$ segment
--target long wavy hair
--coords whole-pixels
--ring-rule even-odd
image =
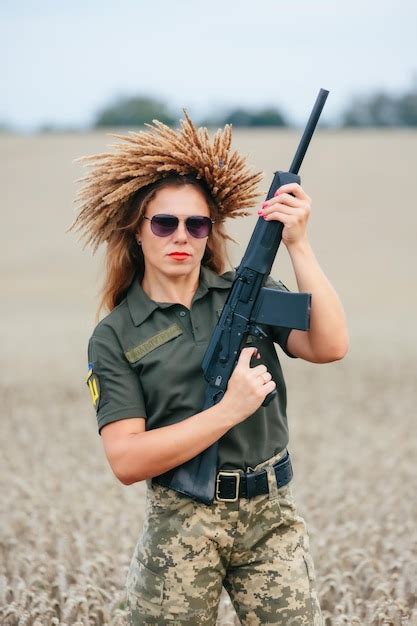
[[[226,247],[226,239],[232,240],[225,232],[223,220],[219,219],[217,206],[211,195],[208,187],[203,180],[197,179],[191,175],[171,174],[153,183],[140,189],[130,198],[120,226],[114,229],[107,240],[107,247],[105,255],[105,273],[103,285],[99,295],[100,300],[96,315],[97,322],[102,309],[110,312],[124,299],[130,286],[135,279],[142,281],[145,269],[145,260],[141,246],[137,244],[136,234],[140,223],[146,210],[147,206],[161,188],[169,186],[176,187],[191,185],[200,190],[207,202],[212,219],[216,220],[208,238],[202,264],[218,274],[225,272],[227,263],[231,266]]]

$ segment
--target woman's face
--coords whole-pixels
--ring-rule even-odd
[[[161,272],[171,277],[187,275],[200,266],[208,238],[195,238],[187,231],[184,220],[188,216],[205,216],[210,217],[210,210],[204,195],[195,187],[191,185],[179,186],[181,187],[169,186],[161,188],[149,203],[145,211],[146,218],[150,218],[158,214],[168,214],[177,216],[180,220],[177,229],[170,235],[162,237],[156,235],[152,232],[150,219],[143,219],[139,228],[137,237],[140,241],[145,260],[145,271],[154,270]],[[182,253],[177,256],[173,253]]]

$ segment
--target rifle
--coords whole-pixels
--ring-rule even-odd
[[[207,409],[219,402],[223,396],[247,336],[266,337],[265,333],[259,324],[304,330],[308,330],[311,294],[293,293],[267,288],[263,286],[269,275],[282,239],[283,223],[276,221],[266,221],[260,217],[256,225],[235,277],[218,322],[214,330],[202,362],[203,373],[208,383],[203,409]],[[216,442],[191,460],[151,480],[208,504],[212,503],[215,493],[215,480],[217,465],[218,442]],[[266,199],[272,198],[279,187],[292,182],[301,183],[298,173],[328,95],[328,90],[320,89],[295,155],[288,172],[276,171]],[[263,405],[267,405],[276,394],[276,389],[265,398]]]

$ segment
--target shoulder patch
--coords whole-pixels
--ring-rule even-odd
[[[174,324],[154,335],[144,342],[132,348],[124,353],[129,363],[134,363],[136,362],[155,349],[184,333],[178,324],[174,322]]]
[[[90,369],[87,376],[87,384],[90,391],[91,396],[94,407],[97,408],[99,402],[100,394],[100,388],[98,376],[94,373],[92,369]]]

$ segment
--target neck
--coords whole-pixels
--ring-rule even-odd
[[[149,298],[157,302],[169,302],[182,304],[188,308],[191,308],[191,303],[199,284],[200,265],[193,270],[193,271],[186,275],[172,276],[168,277],[154,268],[145,269],[145,271],[141,286]]]

